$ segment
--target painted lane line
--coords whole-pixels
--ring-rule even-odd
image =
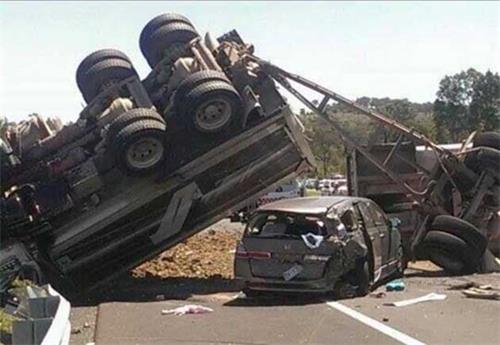
[[[369,317],[354,310],[340,303],[336,302],[327,302],[326,304],[332,308],[337,310],[357,320],[366,325],[371,327],[388,336],[404,344],[411,345],[426,345],[426,344],[401,332],[386,325]]]

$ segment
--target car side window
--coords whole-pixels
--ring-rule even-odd
[[[364,220],[365,225],[367,228],[371,228],[376,226],[371,213],[366,202],[360,202],[358,205]]]
[[[346,228],[347,231],[350,232],[356,231],[358,228],[358,223],[356,219],[355,220],[355,215],[352,209],[347,209],[340,217],[341,222],[343,223]]]
[[[386,218],[383,213],[377,205],[373,203],[370,203],[369,207],[371,212],[372,212],[373,218],[376,226],[380,226],[388,224]]]

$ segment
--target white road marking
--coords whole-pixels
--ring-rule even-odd
[[[331,307],[359,321],[400,342],[404,344],[411,345],[426,345],[426,344],[401,332],[390,327],[365,315],[354,310],[338,302],[327,302],[326,304]]]

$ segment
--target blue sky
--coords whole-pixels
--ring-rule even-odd
[[[257,55],[324,85],[348,97],[370,96],[375,97],[408,98],[414,101],[433,101],[440,79],[446,74],[452,74],[471,67],[484,72],[488,69],[498,72],[500,68],[500,3],[496,2],[347,2],[77,2],[0,2],[0,115],[5,115],[14,120],[21,120],[33,111],[48,116],[58,115],[66,121],[76,119],[84,103],[75,83],[76,66],[88,54],[100,48],[117,48],[128,54],[141,76],[147,75],[149,69],[139,50],[138,39],[141,30],[148,20],[163,12],[178,12],[190,18],[201,34],[208,31],[217,36],[236,27],[244,39],[255,44]]]

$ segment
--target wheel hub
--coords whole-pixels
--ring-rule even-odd
[[[127,153],[127,161],[130,166],[137,169],[146,169],[151,167],[158,163],[162,159],[163,155],[164,149],[163,145],[159,139],[150,137],[140,139],[134,143],[128,148]]]
[[[217,99],[213,99],[206,102],[201,105],[196,112],[195,116],[196,126],[200,129],[207,132],[216,131],[225,126],[231,118],[232,110],[231,104],[227,101],[218,97]]]

